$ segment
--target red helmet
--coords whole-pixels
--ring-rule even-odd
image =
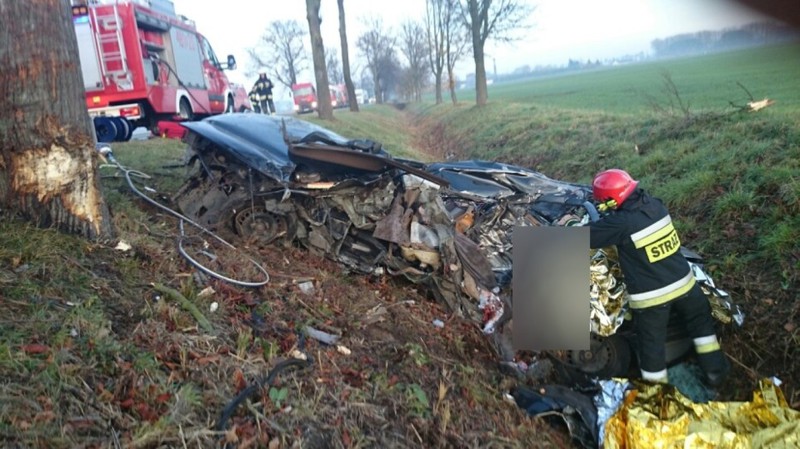
[[[610,200],[614,200],[619,206],[631,195],[638,185],[638,181],[634,180],[626,171],[619,169],[610,169],[599,173],[595,177],[592,185],[593,189],[593,196],[596,201],[604,202]]]

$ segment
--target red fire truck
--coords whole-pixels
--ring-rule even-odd
[[[191,120],[225,112],[243,111],[252,108],[244,88],[230,83],[224,71],[235,69],[236,61],[232,54],[223,62],[219,61],[207,39],[197,31],[194,22],[176,14],[171,0],[74,0],[72,9],[89,114],[93,118],[98,141],[105,142],[129,140],[136,126],[144,126],[157,133],[160,121]]]

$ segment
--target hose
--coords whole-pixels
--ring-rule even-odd
[[[224,430],[227,422],[233,414],[239,405],[261,388],[272,386],[275,379],[280,372],[291,367],[306,368],[312,366],[312,360],[305,360],[297,358],[292,358],[281,362],[271,369],[266,377],[261,377],[254,383],[250,385],[240,392],[222,411],[214,430],[220,431]]]
[[[212,113],[206,109],[192,93],[189,87],[185,85],[176,72],[169,63],[161,59],[155,55],[151,55],[150,58],[156,62],[156,63],[165,65],[170,73],[174,74],[176,80],[180,86],[184,88],[190,97],[194,100],[196,104],[202,108],[205,113],[210,115]]]
[[[600,218],[599,214],[596,208],[592,202],[588,201],[587,201],[583,203],[583,205],[589,214],[590,220],[591,222],[595,222],[599,220]]]

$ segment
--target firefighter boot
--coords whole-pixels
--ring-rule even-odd
[[[709,353],[701,354],[698,355],[698,361],[705,374],[705,383],[712,388],[716,388],[720,386],[728,376],[730,369],[730,364],[724,354],[720,350]]]

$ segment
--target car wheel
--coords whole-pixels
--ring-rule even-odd
[[[599,378],[622,377],[626,376],[631,364],[632,351],[628,342],[624,337],[617,335],[603,337],[592,334],[590,340],[590,349],[586,351],[567,351],[567,360],[569,364],[576,367],[583,372]]]

